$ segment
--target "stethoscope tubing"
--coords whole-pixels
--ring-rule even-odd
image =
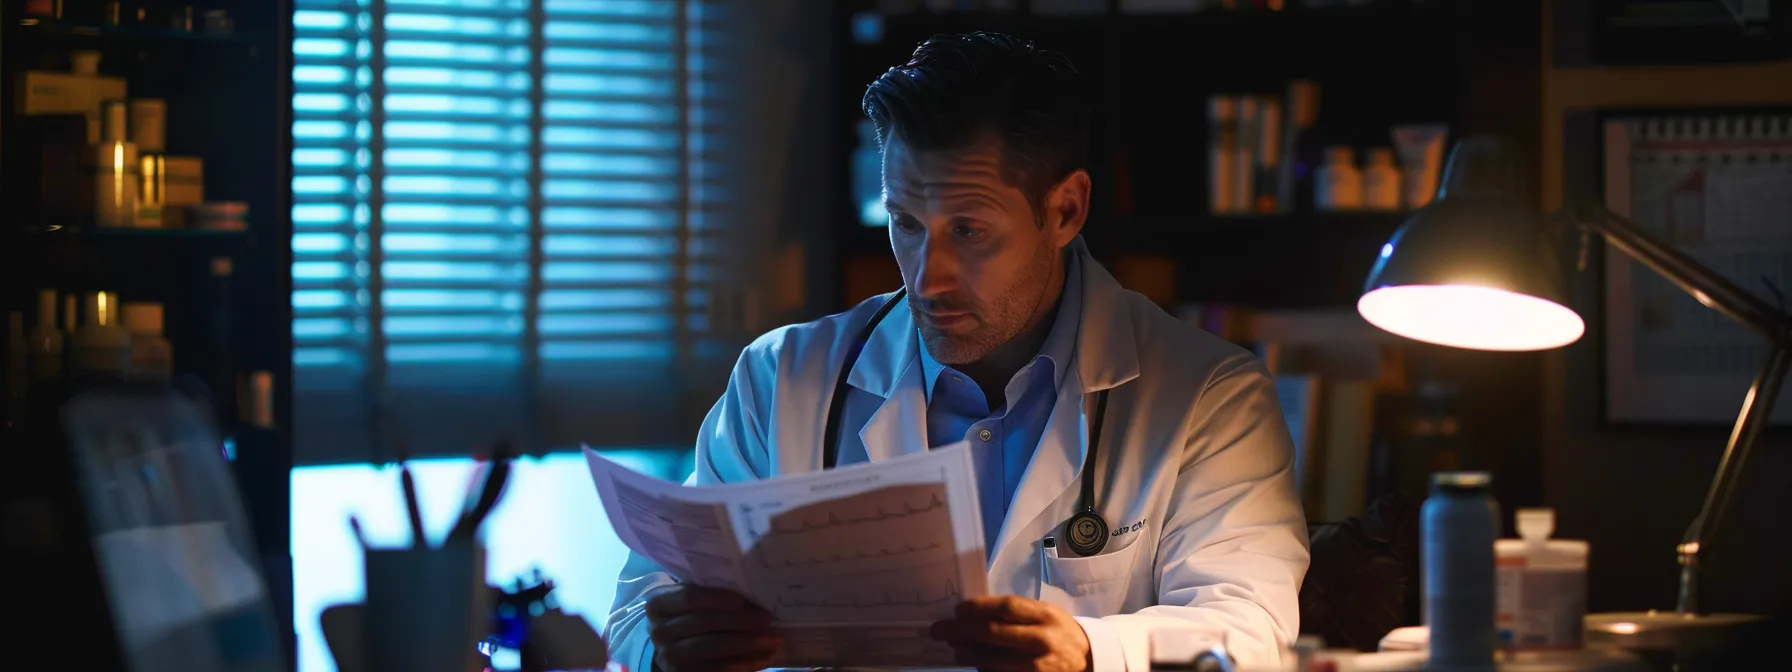
[[[1095,467],[1108,398],[1108,390],[1101,390],[1097,395],[1095,412],[1090,425],[1087,454],[1080,473],[1081,485],[1077,510],[1065,524],[1065,544],[1073,553],[1084,557],[1098,554],[1105,545],[1108,535],[1108,527],[1104,519],[1097,513],[1094,486]],[[822,469],[831,469],[838,465],[838,450],[841,416],[839,410],[849,390],[849,376],[876,327],[907,296],[905,287],[891,294],[857,333],[849,345],[845,359],[837,375],[824,422]]]

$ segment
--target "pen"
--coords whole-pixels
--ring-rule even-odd
[[[413,548],[424,548],[428,546],[424,530],[414,479],[406,464],[400,463],[400,476],[407,514],[414,538],[413,543]]]
[[[413,534],[413,548],[429,548],[423,524],[414,478],[408,467],[408,448],[402,436],[397,431],[387,430],[386,435],[387,441],[399,466],[401,485],[407,517]],[[387,427],[393,427],[391,403],[389,401],[380,404],[379,411],[381,421]]]
[[[491,468],[485,475],[477,500],[470,509],[465,510],[449,534],[449,540],[469,540],[475,537],[479,527],[495,506],[506,485],[514,451],[508,442],[501,442],[495,447]]]
[[[1043,588],[1047,580],[1047,561],[1048,555],[1055,551],[1055,538],[1052,536],[1048,536],[1043,539],[1040,557],[1039,573],[1040,577],[1040,594],[1035,597],[1043,600]]]

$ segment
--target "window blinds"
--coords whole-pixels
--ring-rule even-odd
[[[398,443],[412,454],[460,454],[502,438],[536,449],[610,445],[689,445],[694,429],[687,382],[717,364],[703,347],[710,265],[706,250],[721,195],[714,183],[717,134],[708,124],[720,99],[704,66],[715,20],[696,0],[297,0],[294,20],[293,249],[295,459],[299,464],[390,459]]]

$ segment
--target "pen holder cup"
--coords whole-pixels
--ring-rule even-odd
[[[491,604],[485,580],[485,549],[475,541],[448,542],[437,548],[367,549],[365,553],[364,651],[370,670],[416,670],[480,672],[486,665],[477,645],[488,635]]]

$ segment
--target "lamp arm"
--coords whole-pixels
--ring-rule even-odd
[[[1585,204],[1575,212],[1575,221],[1583,228],[1601,235],[1605,240],[1675,284],[1701,303],[1776,341],[1783,341],[1787,338],[1789,320],[1783,312],[1695,260],[1652,236],[1628,220],[1597,204]]]
[[[1682,614],[1699,614],[1698,586],[1701,551],[1729,507],[1752,446],[1770,418],[1792,358],[1792,318],[1688,256],[1654,238],[1628,220],[1596,204],[1586,204],[1575,213],[1577,222],[1681,288],[1701,303],[1763,334],[1770,341],[1770,353],[1747,393],[1698,516],[1691,522],[1677,550],[1681,567],[1677,611]]]
[[[1676,610],[1682,614],[1698,614],[1698,587],[1700,556],[1704,544],[1713,533],[1732,501],[1753,444],[1769,420],[1792,358],[1792,351],[1783,339],[1773,344],[1767,359],[1750,388],[1723,452],[1717,469],[1698,516],[1690,524],[1677,550],[1681,570],[1679,592]]]

